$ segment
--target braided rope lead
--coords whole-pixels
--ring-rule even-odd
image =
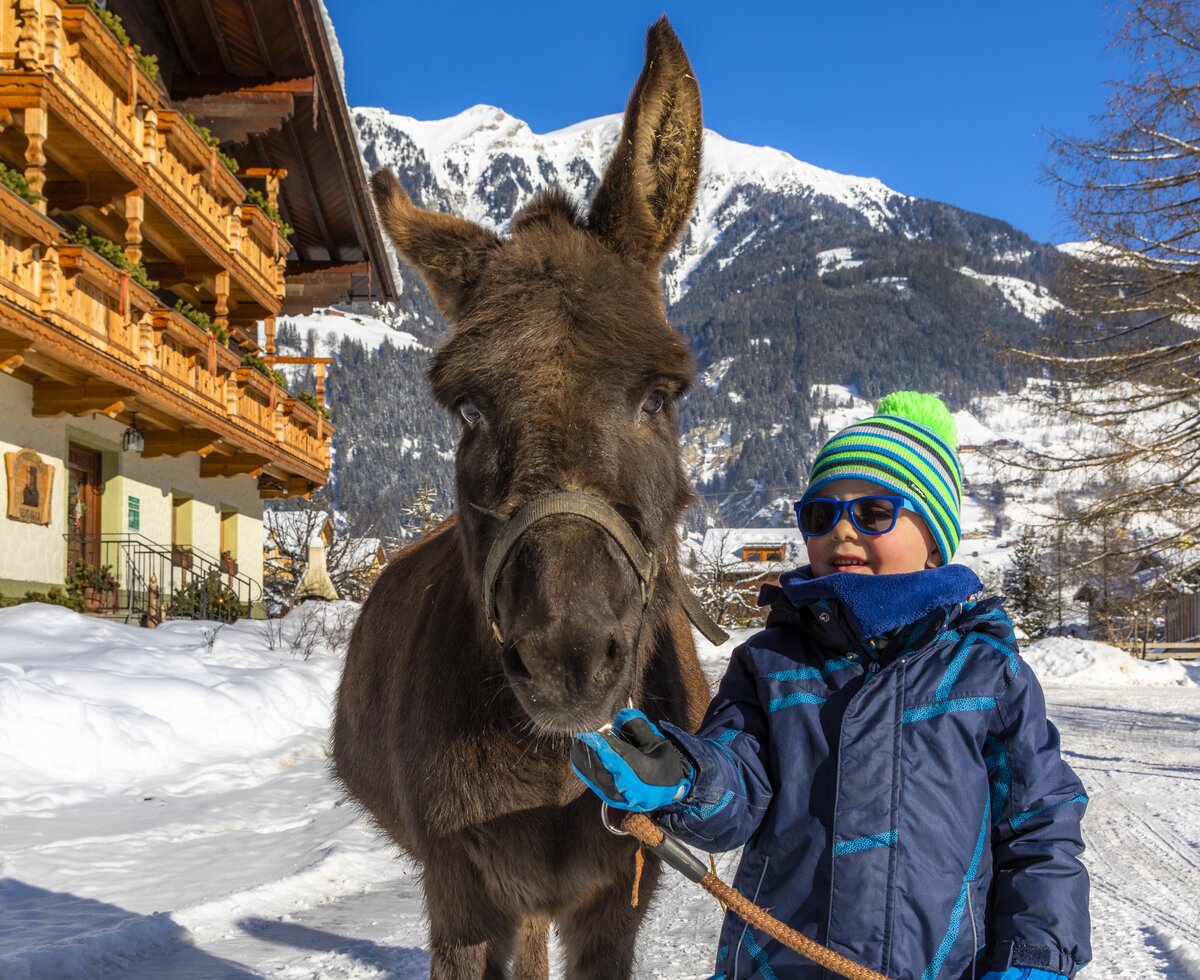
[[[699,880],[699,884],[725,904],[751,926],[775,939],[795,952],[811,960],[838,975],[853,980],[890,980],[885,975],[869,969],[830,949],[776,919],[718,878],[709,870]],[[662,830],[643,813],[629,813],[622,822],[622,829],[652,850],[656,850],[668,840]]]

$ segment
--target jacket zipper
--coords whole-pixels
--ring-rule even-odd
[[[884,670],[876,659],[864,657],[865,673],[863,683],[851,697],[842,716],[838,732],[838,763],[834,789],[835,799],[833,820],[835,829],[838,821],[838,803],[840,796],[841,761],[843,757],[843,744],[846,715],[854,701],[866,690],[867,682],[871,677],[878,676]],[[836,877],[836,859],[830,850],[830,891],[831,899],[826,923],[825,936],[825,943],[831,942],[833,904],[832,899]],[[906,663],[908,657],[902,656],[895,659],[887,665],[886,670],[891,670],[895,667]],[[865,651],[866,642],[860,639]],[[884,951],[890,957],[891,949]]]

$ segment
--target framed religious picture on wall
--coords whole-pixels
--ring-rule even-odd
[[[45,525],[50,524],[50,514],[53,468],[31,449],[22,449],[15,452],[5,453],[5,466],[7,481],[7,518],[26,523]]]

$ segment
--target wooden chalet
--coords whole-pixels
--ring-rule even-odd
[[[323,385],[303,400],[272,372],[275,318],[341,300],[394,298],[395,287],[369,202],[364,174],[319,0],[0,0],[0,452],[5,458],[6,513],[0,524],[0,595],[59,586],[78,569],[113,582],[111,604],[144,614],[155,591],[167,615],[251,610],[261,593],[263,499],[310,493],[328,480],[333,427],[323,412]]]
[[[723,590],[728,594],[739,594],[741,608],[750,611],[750,620],[757,616],[757,597],[762,584],[776,584],[781,573],[806,562],[806,551],[802,534],[797,528],[727,528],[713,527],[706,530],[704,537],[691,562],[694,572],[710,590]]]

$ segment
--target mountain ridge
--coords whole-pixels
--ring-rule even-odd
[[[664,262],[662,283],[669,319],[693,346],[700,382],[681,408],[680,425],[688,471],[712,511],[695,519],[744,524],[768,508],[778,488],[802,484],[810,456],[825,436],[818,385],[847,385],[871,400],[899,387],[938,391],[955,409],[1024,381],[1000,354],[1003,347],[1028,345],[1053,315],[1056,251],[1000,220],[903,194],[877,180],[824,171],[777,149],[740,144],[706,130],[706,153],[695,211],[677,249]],[[422,121],[372,108],[351,109],[367,169],[390,166],[417,205],[466,217],[503,233],[516,212],[547,187],[560,187],[583,203],[595,189],[620,131],[620,115],[596,117],[543,135],[497,107],[475,106],[445,120]],[[433,407],[423,382],[425,360],[447,331],[415,272],[399,266],[400,302],[379,314],[386,325],[406,332],[414,342],[359,349],[344,330],[329,385],[339,426],[335,480],[340,494],[386,533],[394,517],[372,500],[411,500],[428,484],[448,506],[453,496],[452,456],[458,427]],[[395,453],[394,468],[369,466],[376,447]]]

